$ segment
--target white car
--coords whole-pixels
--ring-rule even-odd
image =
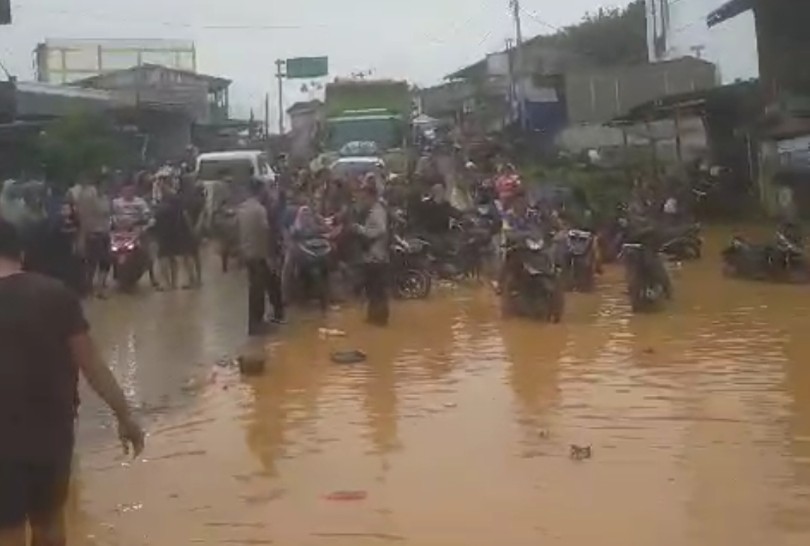
[[[334,162],[330,167],[333,177],[346,179],[351,178],[363,178],[367,173],[372,172],[381,176],[385,174],[386,168],[385,163],[381,158],[372,156],[360,156],[356,157],[343,157]]]

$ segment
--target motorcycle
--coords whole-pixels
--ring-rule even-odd
[[[700,234],[701,230],[701,225],[697,223],[676,228],[665,233],[667,240],[661,247],[660,252],[666,255],[671,259],[680,261],[700,259],[702,254],[702,246],[703,242]]]
[[[629,298],[633,312],[649,312],[655,310],[664,300],[671,298],[671,292],[668,274],[664,268],[659,256],[648,247],[640,243],[624,243],[621,256],[625,264]]]
[[[506,242],[506,255],[507,279],[501,294],[503,310],[506,315],[521,315],[558,323],[562,320],[564,309],[564,288],[560,280],[559,269],[550,255],[542,238],[526,237]]]
[[[779,232],[776,239],[776,245],[755,245],[748,242],[741,237],[734,237],[730,245],[723,251],[724,275],[753,280],[802,284],[810,282],[810,273],[803,249],[788,238],[783,233]]]
[[[113,277],[123,291],[132,291],[149,267],[149,256],[142,239],[141,231],[120,231],[111,233],[110,247],[113,264]]]
[[[432,280],[427,253],[428,244],[423,240],[415,238],[406,238],[395,233],[392,238],[391,251],[391,269],[396,297],[403,299],[425,299],[429,297],[432,287]]]
[[[323,312],[327,309],[329,301],[329,280],[328,276],[329,266],[329,260],[333,250],[332,243],[325,237],[315,237],[296,242],[296,279],[297,293],[299,301],[317,300]]]
[[[592,292],[595,284],[596,264],[594,235],[590,231],[578,230],[569,230],[566,239],[566,256],[565,265],[567,289],[582,292]]]

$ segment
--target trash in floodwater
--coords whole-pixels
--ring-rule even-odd
[[[324,328],[320,328],[318,331],[319,337],[322,339],[337,337],[345,337],[347,334],[343,330]]]
[[[326,495],[325,495],[324,499],[332,501],[356,501],[365,500],[368,495],[366,491],[350,491],[336,491]]]
[[[341,364],[357,364],[366,361],[367,357],[364,352],[357,350],[350,351],[343,351],[333,352],[331,355],[331,359],[334,363]]]
[[[572,444],[570,447],[570,457],[575,460],[581,460],[590,459],[592,456],[592,450],[591,446],[579,446]]]

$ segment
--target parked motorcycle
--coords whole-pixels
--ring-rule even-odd
[[[595,239],[593,234],[589,231],[581,230],[569,230],[566,237],[565,272],[567,289],[582,292],[590,292],[594,290],[596,270]]]
[[[111,233],[110,247],[113,264],[113,277],[123,291],[132,291],[149,267],[149,255],[142,238],[142,233],[138,231],[120,231]]]
[[[397,297],[403,299],[426,299],[430,294],[432,287],[432,280],[427,252],[428,244],[423,240],[416,238],[407,238],[394,233],[391,246],[391,271],[393,278],[394,292]]]
[[[507,241],[506,254],[507,279],[501,294],[503,310],[506,315],[518,315],[531,317],[555,323],[560,322],[564,313],[565,293],[558,269],[549,253],[542,238],[526,237]]]
[[[723,251],[724,275],[753,280],[783,283],[791,283],[802,284],[810,282],[810,271],[803,249],[780,232],[776,234],[776,245],[754,245],[740,237],[734,237],[730,245]]]
[[[703,242],[701,236],[701,224],[695,223],[664,231],[665,242],[661,247],[660,251],[671,259],[679,261],[693,260],[701,258]]]
[[[626,278],[631,306],[633,312],[648,312],[656,310],[662,303],[664,299],[671,299],[671,284],[667,273],[659,255],[649,247],[640,243],[624,243],[621,256],[625,264]]]

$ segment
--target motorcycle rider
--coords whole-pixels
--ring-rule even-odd
[[[769,261],[773,264],[778,264],[787,268],[794,259],[802,257],[804,253],[804,242],[801,227],[796,223],[788,219],[782,222],[776,232],[776,240],[774,244],[768,248],[769,254]]]
[[[117,231],[132,231],[139,230],[149,258],[148,273],[151,285],[155,290],[161,288],[157,280],[154,269],[154,252],[151,247],[155,246],[146,232],[152,223],[152,217],[151,210],[147,202],[141,197],[137,195],[137,188],[134,181],[127,181],[122,188],[120,196],[114,199],[112,205],[112,221],[113,229]]]
[[[527,197],[523,189],[517,189],[511,196],[511,208],[503,216],[503,224],[501,241],[504,248],[501,257],[499,270],[495,288],[497,293],[502,293],[507,285],[509,273],[508,255],[505,248],[509,241],[529,235],[539,227],[536,218],[529,207]]]
[[[658,251],[661,245],[661,237],[659,232],[652,224],[645,222],[637,222],[631,226],[628,238],[628,242],[637,243],[641,245],[644,253],[644,263],[647,264],[648,272],[660,283],[666,298],[671,300],[673,293],[671,280]]]

